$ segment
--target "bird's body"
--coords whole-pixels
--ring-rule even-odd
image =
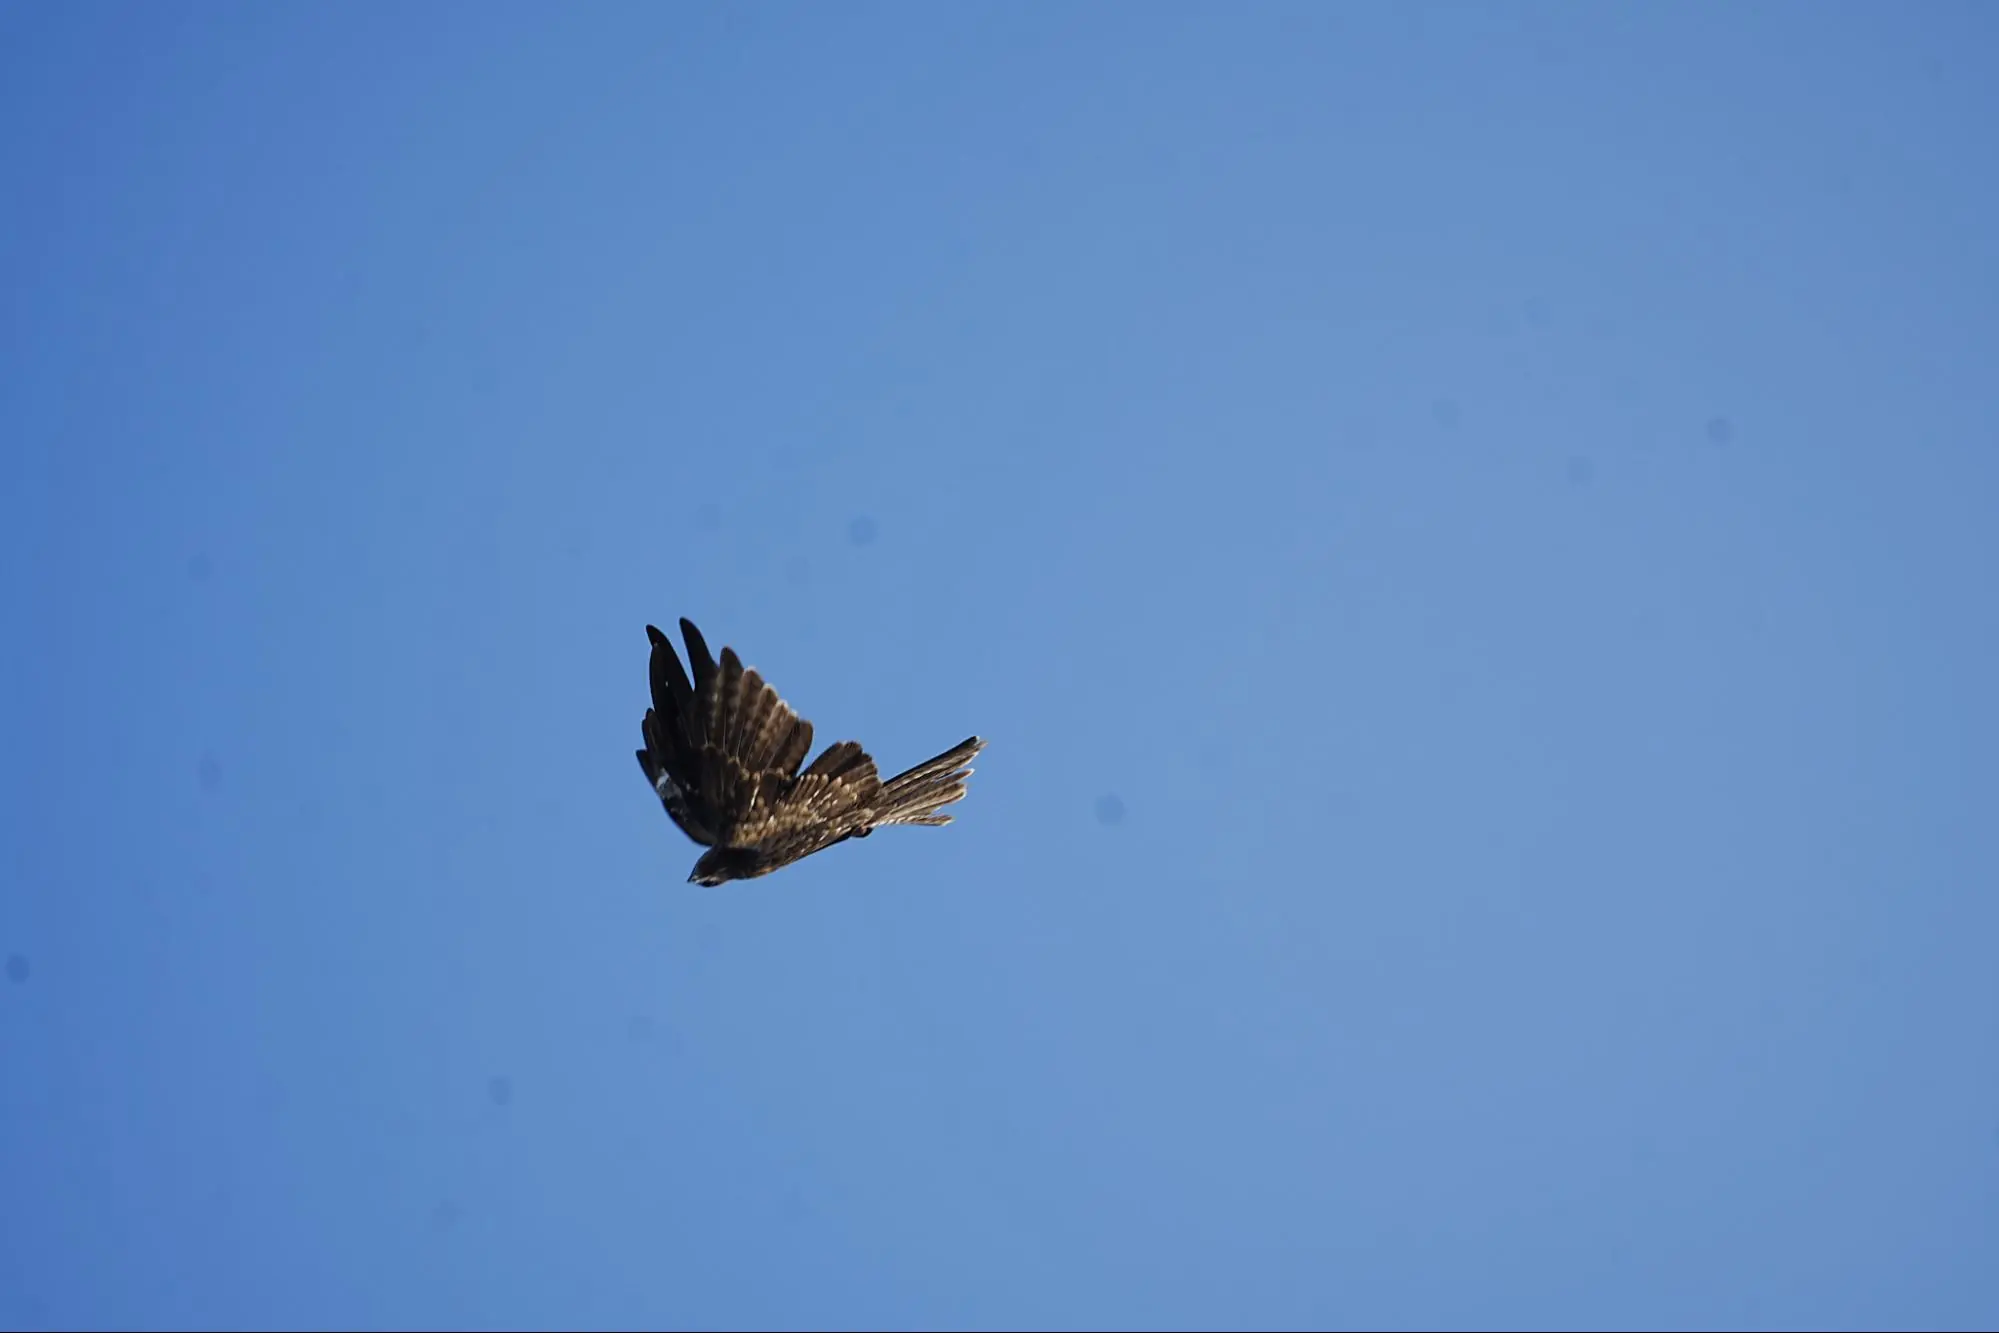
[[[726,646],[718,664],[695,625],[683,617],[680,624],[693,674],[691,682],[667,636],[649,624],[651,705],[641,725],[646,746],[636,752],[641,767],[672,819],[691,839],[709,849],[698,860],[688,882],[710,885],[762,875],[886,824],[944,825],[952,819],[940,809],[965,797],[970,761],[985,745],[977,736],[884,782],[870,756],[854,741],[835,742],[801,771],[814,730]]]

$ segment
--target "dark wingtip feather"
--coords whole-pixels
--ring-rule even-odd
[[[649,675],[654,707],[664,714],[677,717],[685,710],[693,694],[693,688],[670,641],[654,626],[648,624],[647,631],[652,645],[649,666]]]
[[[715,671],[715,660],[699,629],[685,616],[678,621],[686,644],[697,690],[705,686],[708,677]]]

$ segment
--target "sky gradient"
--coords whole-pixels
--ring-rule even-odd
[[[0,591],[7,627],[0,733],[0,1327],[1987,1328],[1999,1321],[1999,598],[1999,9],[1974,3],[1354,3],[1282,5],[0,4]],[[829,741],[856,738],[893,771],[976,732],[990,743],[951,828],[888,830],[754,882],[708,891],[632,759],[646,697],[646,626],[686,615],[761,670]]]

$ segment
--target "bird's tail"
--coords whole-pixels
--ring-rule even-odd
[[[966,780],[973,771],[968,762],[984,748],[985,742],[975,735],[938,756],[918,764],[882,784],[869,825],[908,824],[939,826],[952,822],[952,815],[939,813],[942,808],[963,799],[967,793]]]

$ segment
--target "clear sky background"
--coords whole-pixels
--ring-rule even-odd
[[[1999,241],[1999,10],[1983,3],[1068,5],[63,4],[0,7],[0,593],[5,610],[0,1018],[0,1324],[72,1326],[1989,1327],[1999,1319]],[[853,736],[896,769],[977,731],[991,742],[952,828],[892,831],[726,890],[683,884],[698,850],[669,823],[632,759],[646,697],[646,626],[685,615],[765,672],[828,741]]]

